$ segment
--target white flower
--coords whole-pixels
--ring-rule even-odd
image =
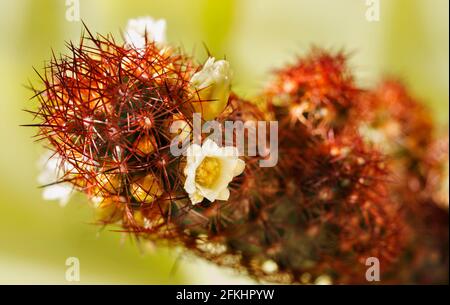
[[[57,183],[61,177],[63,173],[72,168],[72,166],[63,161],[61,157],[57,154],[53,154],[49,152],[41,158],[39,164],[44,167],[38,177],[38,182],[44,186],[42,195],[44,200],[59,200],[60,206],[65,206],[68,202],[71,196],[73,189],[72,185],[69,182]]]
[[[195,144],[190,145],[187,151],[187,163],[184,171],[186,178],[184,188],[189,195],[192,204],[196,204],[200,202],[205,198],[212,202],[216,200],[228,200],[230,193],[228,186],[232,179],[242,173],[245,167],[245,162],[238,158],[238,151],[236,147],[229,146],[225,147],[219,147],[214,141],[207,139],[202,146]]]
[[[163,43],[166,41],[166,21],[163,19],[156,20],[150,17],[141,17],[136,19],[131,19],[128,21],[124,35],[125,41],[127,46],[132,47],[139,49],[145,48],[146,42],[150,42]]]
[[[198,92],[200,101],[193,104],[197,110],[203,109],[203,117],[207,120],[213,119],[223,111],[227,104],[230,93],[232,74],[230,67],[229,62],[225,60],[221,60],[215,61],[215,57],[209,57],[201,70],[193,75],[191,79],[191,84]]]

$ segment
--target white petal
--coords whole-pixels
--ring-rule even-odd
[[[73,166],[63,161],[61,157],[57,154],[47,151],[42,157],[38,163],[40,167],[44,166],[38,176],[38,182],[43,185],[46,185],[54,183],[60,180],[62,175],[67,172],[73,171]],[[66,182],[55,184],[44,187],[42,194],[44,200],[59,200],[61,206],[66,205],[70,198],[72,193],[73,189],[72,185]]]
[[[238,176],[238,175],[242,174],[245,168],[245,161],[244,161],[240,159],[238,159],[235,167],[233,173],[234,176]]]
[[[189,196],[192,204],[194,205],[203,201],[204,197],[200,194],[197,192],[190,194]]]
[[[226,188],[222,190],[218,195],[216,199],[219,200],[223,200],[225,201],[229,199],[230,193],[229,189],[227,188]]]
[[[212,75],[214,68],[215,57],[209,57],[202,67],[202,69],[194,74],[191,79],[191,82],[194,86],[195,87],[200,90],[209,86],[214,82]]]
[[[203,197],[207,199],[211,202],[213,202],[216,200],[219,193],[217,189],[215,187],[214,189],[208,188],[203,187],[199,185],[197,185],[197,188],[199,192]]]
[[[196,173],[195,169],[191,169],[187,171],[186,178],[184,186],[184,190],[185,189],[187,193],[192,193],[196,191],[196,187],[195,178]]]
[[[186,151],[187,157],[187,162],[189,163],[196,162],[197,159],[202,158],[203,154],[203,152],[202,147],[197,144],[193,144],[189,146]]]
[[[63,184],[58,184],[49,186],[44,188],[42,195],[44,200],[59,200],[61,206],[65,206],[68,202],[70,198],[72,191],[72,187],[65,183],[61,183]]]
[[[127,46],[132,47],[139,49],[145,48],[146,41],[149,42],[164,43],[166,39],[166,22],[164,19],[156,20],[150,17],[141,17],[136,19],[132,19],[128,21],[124,35],[125,41]]]
[[[232,157],[236,157],[236,159],[239,155],[239,152],[237,148],[237,147],[230,146],[226,146],[221,149],[221,155],[223,156]]]
[[[217,143],[210,139],[208,139],[203,143],[202,148],[202,153],[207,156],[213,156],[220,155],[220,148],[217,144]]]

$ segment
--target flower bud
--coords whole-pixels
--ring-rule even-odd
[[[145,48],[146,43],[151,42],[164,43],[166,39],[166,21],[163,19],[155,20],[150,17],[140,17],[142,18],[133,19],[129,20],[124,34],[125,41],[127,46],[132,47],[139,49]]]
[[[140,202],[146,203],[150,203],[154,201],[157,197],[161,196],[163,192],[160,183],[157,179],[153,174],[149,174],[144,177],[138,180],[131,185],[131,192],[134,198]]]
[[[194,107],[196,111],[201,112],[205,120],[211,120],[218,116],[226,107],[230,93],[230,89],[232,74],[228,61],[222,60],[215,61],[215,58],[209,57],[201,70],[192,76],[191,81],[192,86],[197,90],[198,98],[194,103]]]

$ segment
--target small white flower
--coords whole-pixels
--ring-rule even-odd
[[[42,195],[44,200],[59,200],[60,206],[65,206],[68,202],[71,196],[73,189],[72,185],[69,182],[57,183],[63,174],[63,173],[73,168],[72,166],[63,161],[61,157],[57,154],[53,154],[49,152],[40,159],[39,166],[43,166],[43,170],[41,172],[38,177],[38,182],[43,185],[49,185],[44,187]]]
[[[209,57],[201,70],[193,75],[191,79],[191,84],[198,92],[200,98],[200,102],[194,103],[198,110],[203,108],[203,117],[207,120],[213,119],[223,111],[227,104],[230,93],[230,89],[232,76],[232,72],[228,61],[222,60],[215,61],[215,57]]]
[[[139,49],[145,48],[146,42],[150,42],[163,43],[166,41],[166,21],[163,19],[156,20],[150,17],[142,17],[135,19],[131,19],[128,21],[124,35],[125,41],[127,46]]]
[[[184,187],[189,196],[193,205],[200,202],[205,198],[212,202],[216,200],[228,200],[230,193],[228,186],[232,179],[242,173],[245,167],[245,162],[238,158],[238,151],[236,147],[229,146],[225,147],[219,147],[214,141],[207,139],[202,146],[195,144],[190,145],[187,151],[187,163],[184,172],[186,179]]]

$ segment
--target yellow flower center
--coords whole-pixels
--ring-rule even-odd
[[[211,157],[205,157],[197,169],[196,173],[195,182],[204,187],[212,187],[219,177],[221,172],[221,166],[220,162],[217,158]]]

